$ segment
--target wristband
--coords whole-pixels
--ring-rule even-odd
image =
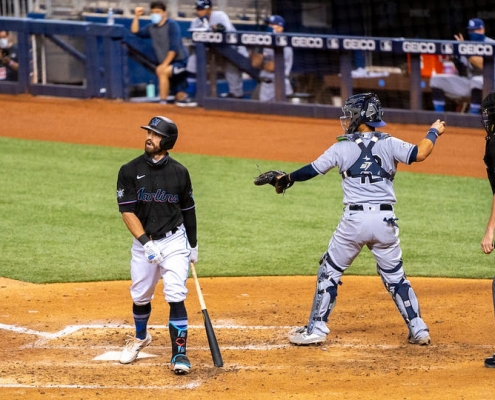
[[[10,60],[8,65],[11,67],[14,65],[14,61],[12,60]]]
[[[436,128],[432,128],[427,132],[426,139],[429,139],[434,145],[438,136],[438,130],[434,129]]]
[[[149,243],[150,239],[146,233],[144,234],[137,238],[137,240],[144,246],[148,241]]]

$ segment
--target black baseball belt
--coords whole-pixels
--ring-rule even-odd
[[[160,240],[164,238],[168,237],[174,234],[178,231],[178,227],[176,227],[171,230],[161,234],[151,234],[147,236],[149,236],[151,240]]]
[[[366,209],[374,209],[374,207],[379,207],[380,211],[393,211],[393,206],[390,204],[382,204],[378,205],[365,205],[367,206],[359,205],[349,205],[349,210],[352,211],[363,211]]]

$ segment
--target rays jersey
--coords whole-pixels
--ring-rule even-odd
[[[407,164],[411,163],[411,155],[415,145],[379,132],[367,132],[357,135],[367,148],[370,144],[375,133],[378,138],[372,147],[371,154],[373,160],[366,156],[354,139],[354,134],[343,135],[339,141],[326,150],[321,156],[311,163],[312,167],[320,174],[325,174],[333,168],[338,167],[339,171],[343,176],[342,185],[344,196],[343,201],[345,205],[367,203],[384,203],[393,204],[397,201],[393,185],[393,178],[397,170],[397,166],[399,162]],[[345,174],[353,167],[357,167],[363,172],[360,176]]]

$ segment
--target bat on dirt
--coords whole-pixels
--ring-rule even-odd
[[[208,342],[214,365],[217,367],[223,367],[223,362],[218,343],[214,331],[205,303],[198,279],[195,268],[194,263],[191,262],[190,264],[192,275],[194,279],[195,284],[199,300],[203,316]]]

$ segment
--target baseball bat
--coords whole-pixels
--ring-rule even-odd
[[[212,356],[213,362],[216,367],[223,367],[223,362],[219,347],[209,315],[206,306],[200,286],[194,265],[191,261],[190,265],[196,288],[202,312],[205,327],[210,350]]]

